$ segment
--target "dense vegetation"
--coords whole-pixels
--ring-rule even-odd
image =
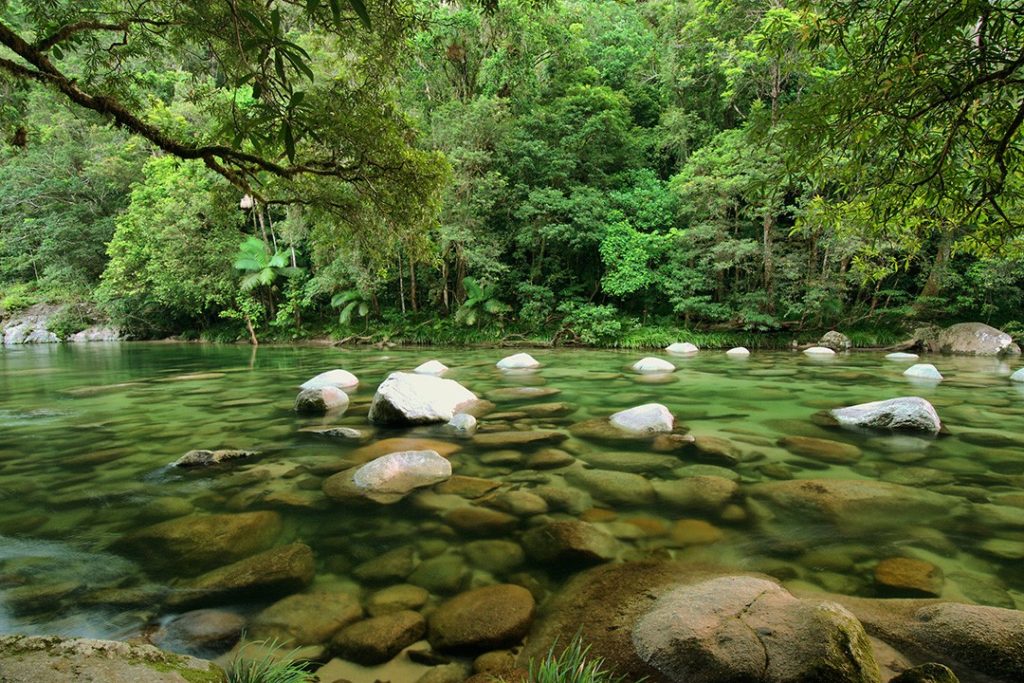
[[[5,311],[40,301],[75,303],[81,323],[106,316],[141,337],[176,334],[238,340],[322,335],[427,342],[520,338],[591,344],[663,345],[684,334],[699,343],[735,330],[769,343],[835,326],[878,331],[863,340],[893,341],[914,321],[984,320],[1017,331],[1024,278],[1019,227],[1024,213],[1024,26],[1019,2],[740,0],[503,0],[499,2],[234,0],[199,2],[108,0],[0,0],[0,222],[0,276]]]

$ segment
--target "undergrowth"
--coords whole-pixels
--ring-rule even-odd
[[[242,648],[227,670],[227,683],[314,683],[317,679],[307,668],[306,664],[294,661],[295,649],[287,653],[282,653],[283,646],[274,638],[273,640],[248,643]],[[245,649],[251,645],[261,649],[261,655],[252,659],[245,656]]]
[[[530,660],[528,683],[627,683],[626,676],[616,675],[606,664],[604,658],[591,655],[591,645],[584,645],[581,635],[577,633],[567,646],[560,652],[556,654],[558,645],[557,640],[550,648],[544,658],[539,661]],[[632,683],[642,683],[642,679]]]

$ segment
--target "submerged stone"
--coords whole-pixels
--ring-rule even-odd
[[[480,652],[515,645],[526,635],[533,621],[535,610],[535,601],[530,591],[518,585],[500,584],[467,591],[443,603],[430,615],[428,640],[435,649],[442,651],[465,652]]]
[[[381,664],[392,659],[405,648],[420,640],[426,631],[426,623],[422,615],[415,611],[405,610],[382,615],[361,621],[345,628],[336,635],[331,643],[332,649],[345,659],[367,666]]]
[[[191,450],[175,461],[172,466],[181,468],[202,467],[221,464],[228,461],[249,458],[258,455],[258,451],[240,450]]]
[[[287,597],[269,606],[254,617],[247,630],[247,638],[254,640],[265,640],[276,639],[280,642],[286,642],[293,646],[313,645],[327,643],[333,635],[346,626],[362,618],[363,611],[358,599],[354,596],[344,593],[315,592],[298,594]]]
[[[904,376],[911,378],[939,381],[943,379],[942,375],[933,364],[915,364],[903,372]]]
[[[885,593],[900,597],[937,597],[941,594],[943,582],[942,570],[928,562],[914,558],[900,557],[885,558],[876,565],[874,572],[875,583]]]

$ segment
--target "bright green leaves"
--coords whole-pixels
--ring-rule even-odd
[[[354,315],[364,318],[368,316],[372,302],[368,296],[358,289],[350,289],[334,295],[330,302],[332,307],[341,309],[339,316],[339,322],[343,325],[349,325]]]
[[[469,326],[473,326],[484,320],[500,317],[505,314],[511,312],[512,308],[496,297],[497,287],[490,283],[482,283],[471,277],[465,277],[462,282],[466,292],[466,299],[456,312],[456,320]]]
[[[606,270],[602,280],[602,288],[611,295],[623,296],[642,291],[654,282],[655,273],[651,261],[662,252],[662,241],[661,236],[637,232],[626,220],[621,220],[610,225],[600,246],[600,254]]]
[[[240,245],[233,264],[234,269],[244,272],[240,285],[241,292],[248,292],[260,286],[269,287],[280,277],[291,278],[299,277],[304,273],[304,269],[288,266],[288,254],[278,251],[272,252],[269,246],[259,238],[249,237]]]

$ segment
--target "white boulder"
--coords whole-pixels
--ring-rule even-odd
[[[420,365],[412,371],[414,372],[412,373],[426,375],[441,375],[450,368],[437,360],[430,360]]]
[[[342,369],[336,369],[324,372],[308,380],[299,386],[302,389],[317,389],[328,386],[340,388],[347,388],[357,386],[359,382],[358,378],[350,372]]]
[[[474,416],[466,413],[458,413],[445,425],[449,430],[459,436],[471,436],[477,431],[477,421]]]
[[[434,376],[400,372],[394,372],[378,387],[369,411],[369,422],[386,425],[404,425],[448,422],[459,410],[477,399],[476,395],[455,381]]]
[[[745,358],[750,356],[751,352],[745,347],[735,347],[730,349],[725,352],[727,356],[734,358]]]
[[[674,417],[665,405],[655,403],[650,403],[615,413],[609,419],[612,425],[627,431],[643,433],[652,433],[671,432],[674,425]]]
[[[678,342],[672,344],[665,348],[665,351],[676,354],[692,354],[698,352],[699,348],[694,344],[687,342]]]
[[[505,370],[518,369],[530,369],[540,367],[540,363],[529,354],[524,352],[509,356],[497,362],[496,365],[499,369]]]
[[[906,370],[902,375],[911,378],[941,381],[944,378],[933,364],[916,364]]]
[[[836,353],[833,349],[822,346],[814,346],[804,350],[803,353],[809,356],[818,356],[823,357],[836,355]]]
[[[904,362],[911,361],[915,361],[919,359],[918,354],[901,352],[896,352],[885,355],[885,360]]]
[[[377,502],[388,503],[397,501],[414,489],[428,486],[445,481],[451,477],[452,471],[450,462],[435,451],[428,450],[391,453],[373,460],[358,468],[352,476],[353,485],[366,497]]]
[[[873,402],[832,410],[831,414],[836,421],[843,426],[864,428],[937,433],[941,430],[941,421],[932,404],[923,398],[915,397],[900,397],[887,400]]]
[[[652,357],[647,357],[638,361],[632,365],[632,369],[636,372],[641,373],[666,373],[675,371],[676,367],[671,363],[663,359]]]
[[[1016,371],[1010,376],[1010,380],[1017,382],[1024,382],[1024,367]]]
[[[329,385],[301,390],[295,399],[294,408],[297,413],[318,415],[330,412],[335,413],[343,411],[349,406],[349,397],[342,389]]]

